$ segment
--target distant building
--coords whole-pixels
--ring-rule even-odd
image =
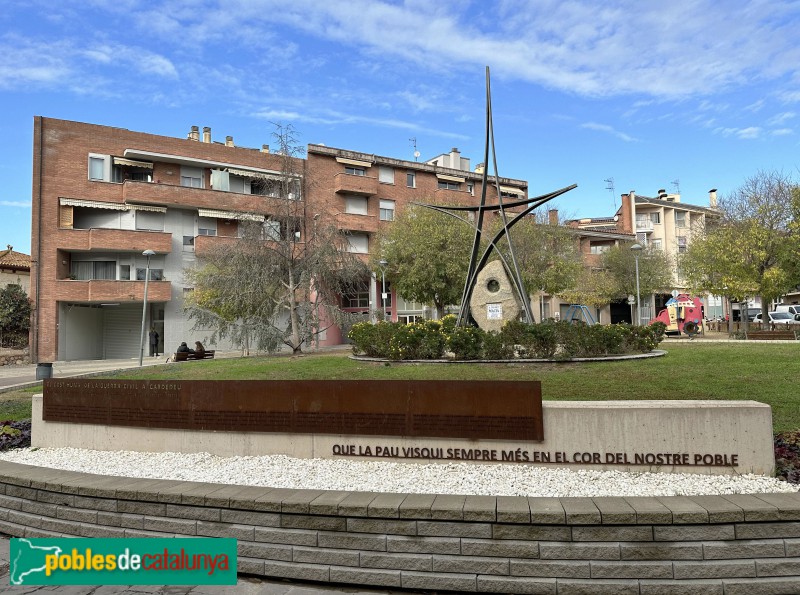
[[[0,252],[0,288],[10,284],[18,284],[24,289],[26,293],[30,293],[30,280],[31,258],[29,255],[15,251],[11,245],[7,245],[7,249]]]
[[[677,264],[679,255],[686,251],[693,238],[702,233],[707,226],[720,219],[721,213],[717,208],[716,188],[709,191],[709,207],[682,203],[680,194],[669,194],[663,189],[657,192],[655,197],[639,196],[633,191],[622,195],[622,204],[613,217],[586,218],[569,221],[570,225],[581,230],[582,234],[612,233],[621,234],[629,241],[635,241],[643,246],[663,250],[673,265],[672,273],[673,285],[650,297],[647,304],[643,304],[643,314],[648,307],[650,317],[656,314],[671,297],[671,290],[688,291]],[[630,320],[630,308],[626,303],[610,304],[610,322],[618,322],[624,319]],[[589,238],[590,253],[601,254],[611,243],[600,238]]]

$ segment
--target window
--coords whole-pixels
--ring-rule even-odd
[[[101,155],[89,154],[89,179],[96,181],[109,181],[111,173],[110,161],[110,157],[106,155]]]
[[[390,167],[380,166],[379,169],[379,183],[394,184],[394,169]]]
[[[381,221],[393,221],[394,217],[395,201],[387,200],[380,200],[380,217],[379,217]]]
[[[202,188],[203,170],[200,168],[181,166],[181,186],[187,187]]]
[[[83,280],[116,280],[116,271],[117,265],[115,261],[72,261],[71,265],[70,274],[74,279]]]
[[[281,241],[281,226],[280,221],[270,220],[266,220],[263,225],[263,232],[265,239],[276,241]]]
[[[677,236],[677,240],[678,250],[679,253],[685,253],[687,250],[687,238],[684,236]]]
[[[651,244],[654,250],[662,250],[662,240],[660,239],[653,239],[652,241],[651,239]]]
[[[591,244],[590,247],[590,254],[602,254],[608,251],[611,245],[605,244]]]
[[[348,251],[352,253],[364,254],[368,254],[368,235],[361,233],[348,233],[347,238],[349,243],[349,247]]]
[[[460,183],[450,181],[442,180],[438,180],[438,189],[456,190],[460,190]]]
[[[369,290],[368,285],[364,284],[355,288],[350,293],[345,293],[342,298],[343,304],[343,308],[369,308]]]
[[[650,221],[654,224],[659,224],[661,223],[660,216],[660,212],[650,212],[649,215]]]
[[[194,242],[195,240],[194,236],[183,236],[183,251],[194,251]]]
[[[474,196],[474,183],[467,183],[467,191],[469,194]]]
[[[119,265],[119,280],[130,280],[130,265]]]
[[[231,191],[231,177],[229,171],[217,170],[212,169],[211,172],[210,181],[212,189],[223,191]],[[182,169],[182,185],[186,186],[201,187],[193,182],[185,184],[183,182],[183,167]],[[240,193],[243,189],[242,179],[239,178],[240,182]]]
[[[163,269],[158,269],[150,268],[150,281],[163,281]],[[136,281],[145,281],[146,268],[136,268]]]
[[[165,213],[161,212],[156,212],[137,210],[135,216],[136,230],[159,231],[163,231],[164,227]]]
[[[675,211],[675,228],[682,228],[686,227],[686,212],[682,211]]]
[[[416,176],[414,172],[407,172],[407,187],[411,188],[415,188],[416,186]]]
[[[365,168],[356,167],[350,166],[345,166],[345,173],[350,175],[365,176],[366,172]]]
[[[364,215],[368,215],[367,198],[354,196],[349,196],[345,198],[345,213],[349,214]]]
[[[207,217],[198,217],[198,235],[203,236],[217,236],[217,221],[215,218]]]

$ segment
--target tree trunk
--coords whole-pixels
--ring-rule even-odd
[[[290,314],[291,336],[291,346],[294,354],[301,352],[302,345],[300,339],[300,323],[297,312],[296,286],[294,280],[294,272],[290,267],[289,272],[289,298]]]

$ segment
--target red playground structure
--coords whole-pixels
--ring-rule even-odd
[[[691,337],[701,332],[703,321],[703,305],[699,298],[692,297],[687,294],[679,294],[666,302],[664,309],[660,311],[656,317],[650,320],[650,324],[657,322],[663,322],[666,326],[666,333],[684,333]]]

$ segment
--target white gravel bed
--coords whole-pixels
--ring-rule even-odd
[[[300,459],[281,455],[221,457],[205,453],[145,453],[126,451],[98,451],[70,448],[27,448],[0,453],[0,460],[45,467],[106,475],[196,481],[213,483],[302,489],[476,495],[562,497],[708,495],[747,493],[798,492],[798,487],[773,478],[756,475],[709,475],[560,469],[507,464],[365,462],[340,459]]]

